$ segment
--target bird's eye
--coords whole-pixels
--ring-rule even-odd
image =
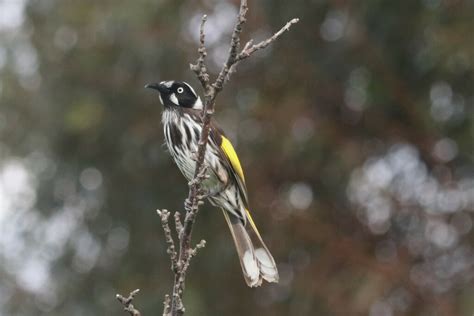
[[[178,93],[183,93],[184,89],[181,87],[180,86],[177,90]]]

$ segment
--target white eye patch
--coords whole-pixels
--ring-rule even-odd
[[[178,93],[183,93],[184,91],[185,90],[181,87],[180,86],[177,90]]]
[[[176,105],[179,105],[179,102],[174,92],[173,94],[171,94],[169,98],[171,102],[172,102]]]

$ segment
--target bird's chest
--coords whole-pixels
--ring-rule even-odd
[[[164,113],[163,118],[164,135],[166,144],[171,155],[177,165],[185,177],[189,180],[193,177],[195,169],[195,157],[197,150],[197,142],[192,134],[193,122],[182,117],[177,117],[174,115],[165,115]]]
[[[173,112],[167,113],[166,110],[163,114],[162,121],[164,129],[164,135],[166,144],[171,155],[176,164],[185,177],[189,180],[193,179],[195,173],[197,152],[198,152],[198,145],[202,128],[200,124],[194,120],[187,114],[179,115]],[[220,182],[227,182],[228,175],[219,162],[217,149],[216,149],[210,138],[206,151],[204,162],[209,168],[208,173],[209,177],[202,185],[211,187]]]

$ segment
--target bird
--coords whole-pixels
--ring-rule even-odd
[[[239,158],[232,144],[223,131],[212,117],[204,160],[206,176],[201,185],[203,195],[212,205],[222,209],[224,216],[232,235],[246,284],[250,287],[256,287],[261,285],[263,280],[270,282],[278,282],[279,278],[278,270],[274,259],[263,240],[250,213],[248,198],[244,174]],[[162,120],[165,142],[174,161],[186,179],[190,182],[194,177],[198,145],[203,125],[203,102],[192,87],[186,82],[171,80],[148,84],[144,87],[159,91],[159,99],[163,107]]]

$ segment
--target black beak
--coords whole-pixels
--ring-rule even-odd
[[[168,94],[170,93],[170,89],[165,86],[164,84],[156,83],[151,83],[146,85],[145,84],[145,88],[153,89],[159,91],[159,92],[164,94]]]

